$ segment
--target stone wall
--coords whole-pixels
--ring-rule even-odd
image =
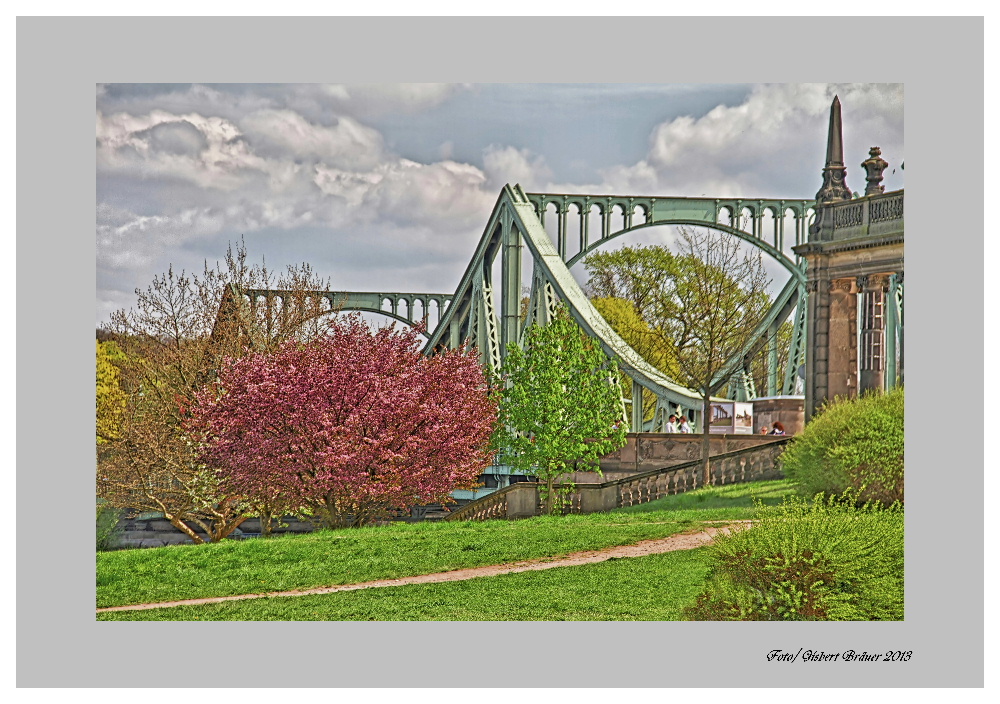
[[[141,548],[194,543],[189,537],[177,529],[165,518],[125,518],[120,521],[110,541],[113,548]],[[275,534],[286,533],[300,533],[309,532],[314,529],[311,524],[292,517],[287,517],[282,520],[287,526],[273,529]],[[230,536],[237,539],[247,536],[260,534],[260,521],[257,517],[245,520]],[[204,532],[192,526],[200,537],[207,539]]]
[[[761,427],[771,428],[774,422],[781,422],[785,429],[787,435],[796,435],[802,432],[805,424],[804,410],[805,400],[803,396],[777,396],[757,398],[753,400],[754,434],[758,434]]]

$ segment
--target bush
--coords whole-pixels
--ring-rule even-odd
[[[766,621],[835,620],[903,620],[903,508],[898,504],[885,508],[874,504],[860,508],[846,501],[818,498],[811,504],[797,498],[771,508],[758,503],[753,527],[718,537],[709,549],[712,566],[706,590],[683,612],[687,620],[755,620]]]
[[[887,393],[868,394],[854,399],[837,399],[823,407],[799,435],[792,440],[780,460],[785,475],[798,483],[803,496],[810,497],[816,494],[843,495],[850,490],[860,503],[875,501],[887,506],[896,501],[903,502],[904,466],[904,393],[902,387]]]

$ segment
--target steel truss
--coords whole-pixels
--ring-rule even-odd
[[[630,419],[632,429],[661,430],[672,407],[700,408],[700,394],[681,386],[642,359],[597,312],[568,269],[587,254],[612,239],[643,226],[668,224],[705,226],[723,230],[762,248],[790,271],[792,277],[779,294],[768,315],[755,332],[753,344],[726,367],[733,371],[717,379],[716,390],[733,383],[733,376],[748,380],[747,367],[764,345],[770,345],[768,395],[793,394],[797,368],[804,361],[805,289],[804,265],[780,252],[782,232],[777,232],[775,246],[760,237],[759,217],[749,233],[717,222],[720,211],[738,205],[715,199],[683,199],[527,194],[518,186],[507,185],[501,192],[473,256],[439,325],[431,332],[425,352],[454,347],[469,339],[477,344],[483,364],[497,370],[502,366],[509,343],[521,344],[530,325],[548,323],[559,300],[565,303],[572,318],[612,356],[632,382]],[[603,205],[601,236],[592,242],[587,235],[588,218],[582,218],[579,254],[567,258],[565,218],[561,210],[556,243],[544,229],[544,206],[556,199],[578,205],[584,214],[588,203]],[[778,373],[776,341],[777,327],[796,310],[789,363],[783,375]],[[624,201],[643,213],[643,222],[637,223],[625,216],[623,229],[612,233],[603,214]],[[531,259],[532,276],[526,316],[521,320],[523,256]],[[797,220],[796,242],[805,236],[805,217],[811,202],[793,202]],[[652,423],[643,423],[642,391],[651,391],[657,401]],[[751,384],[737,384],[737,397],[750,399],[757,395]],[[499,256],[500,282],[494,281],[494,267]],[[758,201],[786,205],[787,201]]]

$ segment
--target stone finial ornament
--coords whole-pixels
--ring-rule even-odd
[[[826,164],[823,170],[823,185],[816,195],[817,204],[851,200],[852,194],[846,183],[846,169],[844,164],[843,151],[841,104],[838,96],[835,96],[831,108],[829,128]]]
[[[869,158],[860,165],[866,170],[867,187],[865,193],[866,196],[884,193],[884,186],[880,185],[883,178],[883,173],[889,164],[880,157],[881,151],[879,147],[875,146],[870,149]]]

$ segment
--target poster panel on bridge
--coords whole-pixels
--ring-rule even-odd
[[[753,403],[731,402],[719,402],[710,404],[710,417],[709,432],[720,434],[752,434],[753,430]]]

